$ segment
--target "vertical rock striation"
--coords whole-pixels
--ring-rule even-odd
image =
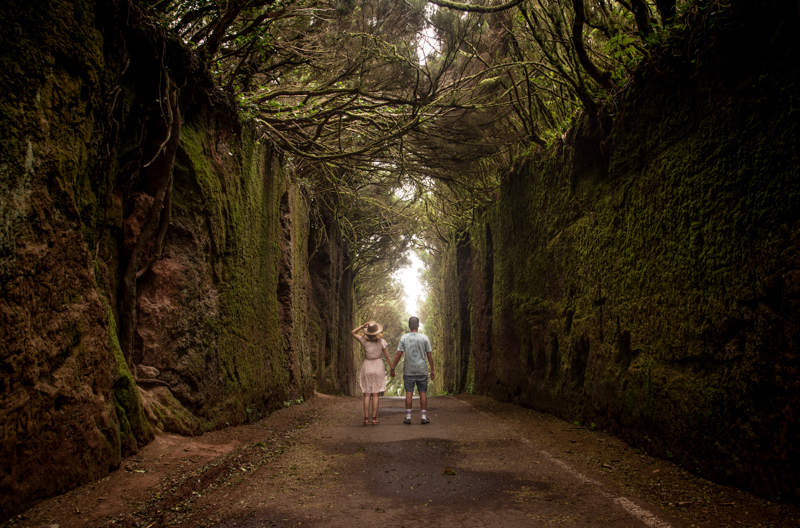
[[[35,6],[13,0],[0,5],[0,20],[7,22],[0,38],[0,239],[0,460],[4,474],[0,483],[0,520],[9,517],[37,500],[104,476],[161,430],[190,434],[256,419],[290,400],[313,397],[314,389],[347,394],[354,390],[353,349],[343,337],[353,325],[352,278],[345,270],[349,255],[332,219],[328,219],[324,238],[311,223],[311,205],[276,149],[238,118],[234,107],[216,92],[198,60],[151,26],[139,24],[137,12],[124,1],[54,0]],[[136,282],[136,314],[131,353],[125,358],[120,339],[123,272],[153,207],[155,195],[169,181],[163,208],[154,211],[167,229],[162,243],[147,242]],[[179,136],[166,171],[143,166],[157,154],[171,124]],[[164,71],[177,83],[165,84]]]
[[[716,28],[675,43],[678,49],[698,50],[691,62],[670,55],[640,72],[633,86],[617,101],[610,135],[600,134],[584,119],[556,146],[513,167],[505,177],[501,195],[476,226],[450,246],[439,262],[437,341],[443,391],[473,390],[611,431],[651,453],[673,459],[698,474],[773,497],[800,499],[800,451],[796,440],[800,426],[800,186],[800,119],[800,71],[795,60],[798,19],[789,7],[737,2],[716,21]]]
[[[323,210],[313,219],[308,238],[310,289],[309,329],[308,338],[312,346],[311,364],[316,386],[323,392],[337,394],[352,394],[356,392],[356,373],[353,367],[355,361],[350,333],[354,325],[353,277],[349,257],[342,249],[344,242],[337,228],[331,211]]]

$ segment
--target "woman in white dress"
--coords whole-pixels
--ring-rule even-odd
[[[388,353],[387,344],[382,335],[383,326],[374,321],[369,321],[351,331],[351,335],[360,343],[365,353],[365,357],[359,375],[359,382],[360,388],[364,395],[364,425],[370,425],[370,404],[372,404],[372,424],[376,425],[380,423],[377,417],[379,405],[379,393],[384,392],[386,388],[386,375],[383,360],[383,356],[391,366],[391,360]],[[365,336],[357,335],[362,329]]]

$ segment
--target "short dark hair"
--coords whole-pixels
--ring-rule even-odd
[[[418,330],[419,326],[419,318],[415,316],[411,316],[408,322],[409,328],[411,331]]]

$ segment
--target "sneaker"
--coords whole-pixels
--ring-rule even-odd
[[[405,418],[407,419],[404,419],[403,423],[406,424],[411,424],[411,422],[410,418]]]
[[[429,419],[425,418],[422,418],[421,420],[421,424],[428,424],[430,423]]]

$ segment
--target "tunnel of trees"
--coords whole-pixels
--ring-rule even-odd
[[[792,501],[800,495],[797,437],[800,270],[798,156],[797,5],[735,0],[235,0],[49,0],[35,3],[7,0],[0,7],[2,54],[1,174],[3,356],[0,360],[3,436],[2,518],[37,500],[103,476],[162,430],[191,434],[252,420],[292,400],[323,392],[354,395],[357,355],[347,335],[358,319],[384,320],[389,341],[403,332],[402,286],[393,276],[414,250],[424,262],[428,296],[420,314],[437,353],[437,392],[477,392],[601,426],[705,476]]]

